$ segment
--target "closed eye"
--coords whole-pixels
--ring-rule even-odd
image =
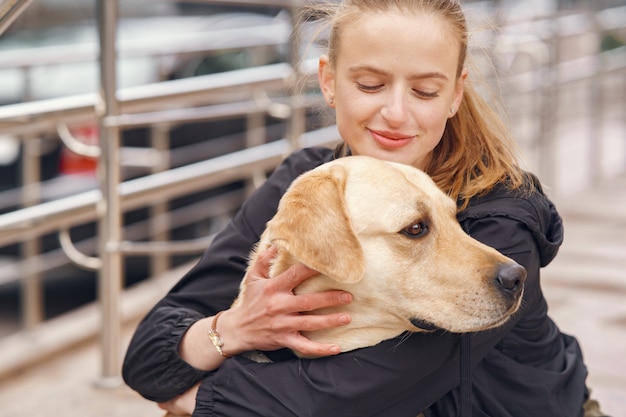
[[[358,89],[365,92],[375,92],[379,90],[382,86],[382,84],[380,85],[368,85],[357,82],[356,84]]]
[[[427,223],[423,221],[420,222],[416,222],[402,229],[400,233],[408,237],[413,239],[420,238],[427,234],[429,230]]]
[[[414,93],[419,97],[423,99],[431,99],[439,97],[439,93],[437,92],[432,92],[432,93],[424,91],[418,90],[414,90]]]

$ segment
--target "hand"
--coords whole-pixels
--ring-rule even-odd
[[[313,342],[302,335],[300,331],[311,331],[342,326],[350,323],[351,319],[347,313],[325,314],[305,314],[310,311],[351,303],[352,295],[344,291],[328,291],[308,294],[294,295],[293,290],[301,283],[318,273],[302,264],[296,264],[278,276],[268,279],[268,272],[271,261],[276,254],[276,248],[271,248],[260,253],[248,272],[245,289],[239,302],[221,315],[217,327],[224,345],[222,349],[227,354],[234,355],[253,350],[274,350],[282,348],[289,348],[308,356],[328,356],[340,353],[341,349],[338,345]],[[179,353],[182,359],[195,368],[209,371],[218,368],[225,359],[211,345],[207,335],[214,317],[206,317],[193,324],[183,336],[179,345]]]
[[[162,409],[168,412],[164,417],[184,416],[191,416],[195,408],[195,402],[197,394],[199,388],[199,384],[197,384],[182,394],[174,398],[167,402],[158,403],[158,406]]]
[[[230,354],[251,350],[273,350],[286,347],[311,356],[326,356],[340,353],[340,347],[335,344],[323,344],[311,341],[299,332],[319,330],[346,325],[352,320],[348,314],[340,313],[322,315],[306,313],[316,310],[351,303],[352,295],[344,291],[331,291],[296,295],[292,292],[299,284],[319,273],[301,264],[296,264],[283,273],[270,279],[267,278],[270,264],[276,253],[277,248],[271,248],[260,253],[255,264],[249,269],[245,290],[239,303],[222,314],[219,327],[226,352]]]

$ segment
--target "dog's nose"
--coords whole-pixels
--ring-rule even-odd
[[[497,287],[503,292],[510,295],[514,295],[522,286],[526,278],[527,273],[524,267],[516,263],[509,264],[504,264],[499,267],[496,278],[495,279]]]

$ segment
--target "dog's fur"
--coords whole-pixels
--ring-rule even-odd
[[[279,249],[269,273],[270,279],[299,262],[321,272],[296,288],[296,294],[335,289],[345,290],[353,294],[353,302],[348,305],[315,312],[320,314],[341,311],[349,313],[353,321],[347,326],[305,333],[311,340],[339,344],[344,351],[373,345],[407,331],[415,332],[439,328],[454,332],[478,331],[502,325],[520,306],[526,272],[522,267],[493,249],[473,239],[462,230],[457,220],[455,203],[438,188],[428,175],[412,167],[361,156],[351,156],[332,161],[302,175],[295,180],[281,200],[276,215],[269,221],[256,250],[251,255],[251,264],[255,261],[257,252],[274,244]],[[241,292],[245,291],[247,275],[241,283]]]

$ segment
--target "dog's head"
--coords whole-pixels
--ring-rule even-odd
[[[348,331],[360,330],[384,338],[390,337],[389,329],[398,334],[405,330],[416,331],[440,328],[455,332],[477,331],[500,325],[519,307],[526,273],[524,268],[495,250],[469,237],[456,221],[456,204],[437,187],[428,175],[412,167],[361,156],[353,156],[336,160],[304,174],[294,181],[282,199],[277,213],[267,226],[261,244],[273,244],[279,247],[279,254],[272,268],[271,277],[298,261],[321,273],[298,287],[298,293],[337,288],[345,289],[353,294],[355,300],[347,308],[353,319]],[[325,339],[324,331],[308,337]],[[362,346],[375,344],[371,341],[356,343]],[[347,329],[332,329],[327,335]]]

